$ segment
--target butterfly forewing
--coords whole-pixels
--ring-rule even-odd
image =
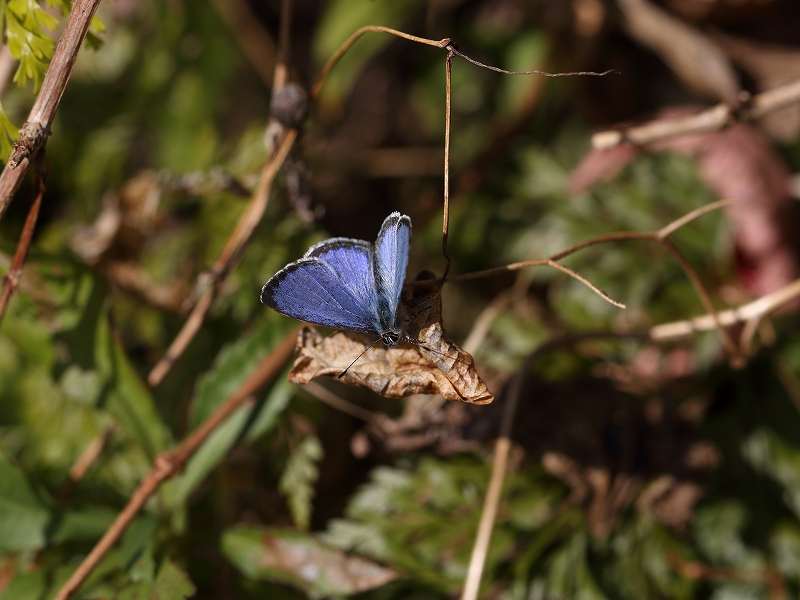
[[[377,315],[377,309],[375,301],[375,286],[373,274],[370,265],[370,254],[372,250],[372,245],[366,241],[347,238],[334,238],[320,243],[310,248],[304,257],[316,257],[325,262],[336,273],[341,285],[345,286],[358,302],[362,313],[370,316],[369,318],[373,325]]]
[[[318,257],[307,257],[288,265],[269,280],[262,289],[261,302],[281,313],[300,320],[336,328],[366,333],[376,333],[372,311],[365,308],[362,299],[351,292],[349,287],[344,285],[334,269]]]

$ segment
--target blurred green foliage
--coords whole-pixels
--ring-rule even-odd
[[[179,306],[192,292],[197,275],[214,263],[247,203],[246,192],[218,182],[223,174],[248,191],[266,155],[263,143],[271,91],[244,59],[245,32],[227,28],[220,16],[224,1],[103,3],[100,47],[83,49],[48,142],[49,188],[24,276],[0,327],[0,599],[50,598],[104,532],[161,452],[173,447],[215,411],[292,329],[293,322],[260,306],[257,295],[266,278],[320,240],[333,235],[371,239],[384,216],[395,209],[412,215],[414,230],[410,272],[442,269],[440,167],[398,160],[393,175],[371,171],[369,158],[382,149],[440,150],[444,128],[444,71],[442,51],[373,33],[361,39],[332,73],[312,111],[299,146],[321,220],[309,225],[293,209],[283,179],[275,186],[264,218],[193,342],[161,384],[151,390],[144,380],[185,322]],[[729,370],[712,333],[662,349],[656,371],[678,352],[694,369],[674,379],[610,377],[642,359],[642,344],[634,341],[598,341],[553,352],[535,362],[522,398],[514,468],[507,477],[481,589],[488,596],[502,599],[781,597],[800,594],[800,417],[781,376],[799,372],[800,345],[790,332],[797,317],[783,314],[777,344],[740,371]],[[464,411],[455,454],[428,446],[395,453],[379,447],[366,458],[354,459],[350,443],[361,424],[315,402],[286,381],[285,373],[232,414],[188,462],[183,472],[162,486],[80,591],[80,598],[322,598],[450,598],[462,588],[490,474],[489,452],[500,416],[494,406]],[[611,182],[572,197],[564,191],[597,117],[581,111],[579,81],[547,81],[533,113],[526,113],[539,81],[499,76],[456,59],[453,76],[453,172],[449,248],[455,274],[541,257],[611,231],[654,231],[713,199],[690,159],[664,155],[640,156]],[[623,313],[557,270],[544,268],[450,285],[444,291],[444,321],[453,340],[464,341],[482,310],[502,293],[510,296],[474,356],[502,406],[506,383],[535,348],[562,333],[646,327],[704,312],[682,269],[661,247],[644,242],[617,242],[587,248],[564,262],[629,308]],[[291,47],[299,77],[308,84],[339,45],[362,24],[381,24],[458,40],[462,52],[510,69],[546,68],[560,40],[533,14],[509,20],[484,1],[438,13],[422,2],[346,2],[308,5],[295,20]],[[52,53],[56,19],[35,2],[9,0],[0,4],[7,44],[20,63],[15,80],[38,87]],[[722,211],[692,221],[671,238],[713,291],[736,282],[729,230]],[[703,489],[697,504],[666,504],[677,513],[665,516],[640,498],[663,476]],[[23,186],[0,225],[0,267],[8,268],[28,206],[29,189]],[[4,157],[32,100],[31,89],[6,89],[0,141]],[[717,459],[704,471],[676,466],[671,453],[684,431],[715,448]],[[116,209],[126,227],[90,261],[81,246],[102,231],[97,215]],[[336,393],[375,412],[397,417],[403,404],[330,384]],[[591,485],[603,475],[641,487],[639,496],[615,504]],[[72,483],[69,471],[89,446],[110,432],[107,445],[80,480]],[[250,4],[269,37],[277,33],[278,3]],[[263,563],[275,547],[306,560],[309,572]],[[652,436],[617,425],[632,405],[638,423],[667,423]],[[564,440],[577,430],[576,439],[601,439],[604,455],[587,456]],[[544,469],[544,456],[569,455],[572,479]],[[134,292],[108,265],[131,266],[146,284]],[[545,407],[583,398],[557,420]],[[167,308],[152,300],[158,287],[180,300]],[[616,450],[638,435],[630,464]],[[350,568],[375,585],[339,577]],[[149,182],[149,193],[137,193],[132,181]],[[613,406],[607,419],[595,413],[605,402]]]

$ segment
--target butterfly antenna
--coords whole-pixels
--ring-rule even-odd
[[[355,363],[361,357],[378,342],[382,340],[379,338],[370,344],[350,363],[347,368],[338,375],[338,379],[341,379],[346,373]]]

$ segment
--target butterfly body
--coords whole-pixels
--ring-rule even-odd
[[[395,346],[404,335],[397,323],[400,294],[406,273],[411,232],[410,217],[394,212],[385,219],[375,243],[347,238],[332,238],[311,247],[302,258],[289,264],[273,276],[262,288],[261,302],[278,312],[297,319],[342,330],[378,335],[387,346]]]

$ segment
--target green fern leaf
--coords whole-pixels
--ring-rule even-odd
[[[317,464],[323,456],[323,450],[320,440],[316,437],[310,436],[303,439],[290,456],[279,482],[279,490],[286,496],[292,516],[297,526],[302,529],[308,529],[310,522],[311,508],[314,492],[314,484],[317,480],[319,473]]]

